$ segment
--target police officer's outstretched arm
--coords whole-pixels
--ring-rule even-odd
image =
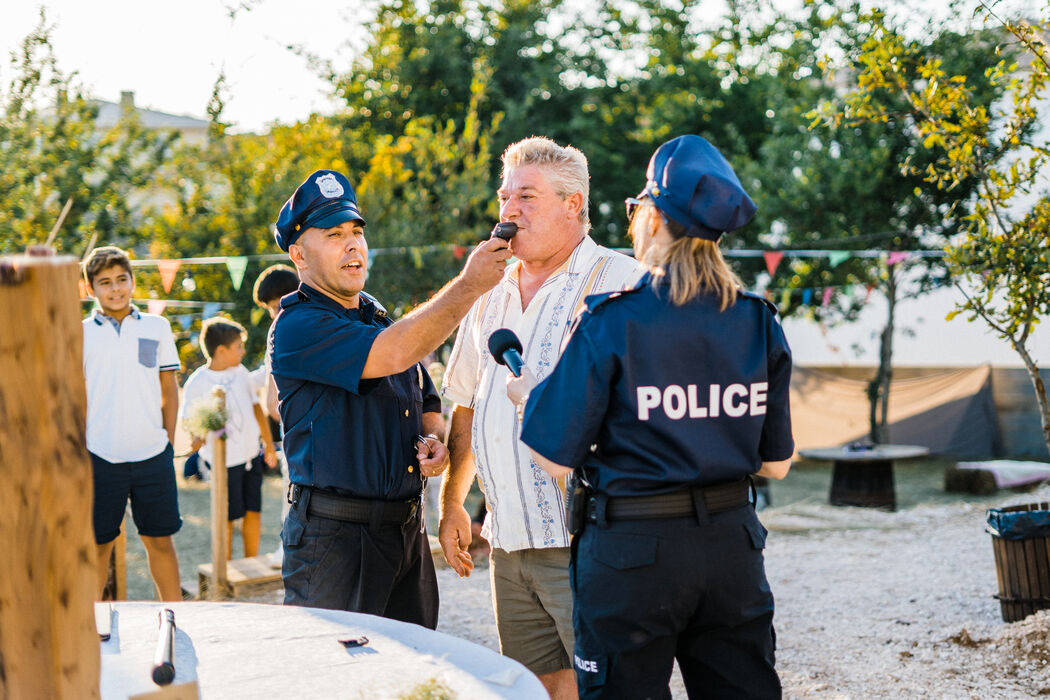
[[[505,261],[510,255],[510,249],[506,241],[494,237],[479,244],[468,258],[463,271],[428,301],[377,335],[369,353],[362,372],[362,379],[386,376],[406,370],[435,349],[452,333],[477,299],[500,281],[505,269]]]
[[[523,367],[521,376],[516,378],[508,373],[507,382],[507,394],[511,401],[518,409],[519,413],[523,413],[525,405],[537,383],[535,376],[528,367]],[[553,478],[559,478],[571,473],[572,467],[560,464],[545,457],[530,446],[529,448],[534,462]]]

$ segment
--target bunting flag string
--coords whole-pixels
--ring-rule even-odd
[[[828,258],[830,267],[834,268],[851,257],[850,251],[833,251],[829,253]]]
[[[763,255],[769,276],[773,276],[777,267],[783,258],[785,254],[783,251],[765,251]]]
[[[942,258],[946,253],[942,250],[915,250],[911,251],[802,249],[797,250],[725,249],[723,255],[729,258],[747,258],[762,257],[771,278],[785,258],[826,258],[830,267],[835,268],[851,258],[860,258],[880,261],[889,267],[922,258]],[[170,292],[180,268],[185,265],[225,264],[234,289],[240,291],[249,261],[288,261],[284,253],[241,256],[220,256],[131,260],[132,267],[157,266],[165,293]],[[787,309],[795,292],[801,293],[803,306],[809,306],[818,294],[821,307],[828,307],[834,299],[836,291],[840,289],[851,299],[858,299],[854,283],[809,288],[767,287],[758,291],[768,299],[775,300],[779,294],[779,306]],[[206,302],[191,300],[159,299],[142,299],[135,302],[147,307],[151,313],[160,313],[171,307],[184,307],[200,310],[190,314],[182,314],[176,317],[185,330],[197,315],[207,318],[234,306],[232,302]],[[456,260],[462,260],[468,252],[468,246],[457,244],[436,244],[372,249],[369,256],[408,255],[416,269],[424,266],[423,254],[443,251],[450,252]],[[90,301],[88,291],[81,279],[80,288],[82,301]],[[874,287],[867,284],[862,304],[867,305]],[[634,254],[631,248],[616,248],[619,253]],[[185,291],[194,291],[187,286]]]
[[[226,259],[226,265],[233,285],[235,290],[239,290],[243,280],[248,260],[246,256],[231,256]]]
[[[165,293],[170,292],[177,272],[181,264],[181,260],[176,259],[170,260],[162,260],[157,262],[161,278],[162,283]]]
[[[945,256],[945,250],[888,251],[884,249],[872,250],[802,249],[737,249],[730,248],[722,250],[724,256],[732,258],[764,257],[774,254],[792,258],[827,258],[833,267],[850,258],[889,258],[891,264],[914,258],[941,258]],[[214,256],[161,259],[143,259],[130,261],[133,267],[146,267],[177,263],[183,265],[227,264],[229,260],[288,262],[288,255],[281,253],[240,256]],[[421,246],[408,246],[370,249],[370,257],[400,254],[423,254],[450,250],[456,259],[462,259],[469,247],[458,244],[433,244]],[[632,248],[614,248],[618,253],[633,254]]]
[[[909,252],[905,251],[893,251],[888,253],[887,258],[887,265],[892,266],[909,258],[910,256]]]

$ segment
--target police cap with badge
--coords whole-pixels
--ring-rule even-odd
[[[677,137],[660,146],[650,160],[646,173],[647,184],[637,198],[648,197],[662,213],[682,226],[686,235],[717,242],[722,234],[745,226],[755,216],[756,206],[747,194],[729,163],[717,149],[702,137],[690,134]]]
[[[354,189],[347,177],[340,173],[329,170],[318,170],[306,178],[282,207],[274,229],[276,244],[286,253],[308,227],[331,228],[347,221],[358,221],[364,226],[365,221],[359,209]]]

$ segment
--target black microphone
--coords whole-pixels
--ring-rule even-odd
[[[173,610],[165,608],[159,614],[159,631],[157,645],[155,653],[154,664],[151,670],[151,675],[154,682],[159,685],[169,685],[175,678],[174,653],[175,622]]]
[[[518,227],[514,222],[502,222],[497,224],[491,232],[490,237],[495,237],[500,238],[506,241],[510,241],[517,233]]]
[[[523,350],[521,342],[513,331],[502,327],[491,334],[488,341],[488,349],[498,363],[507,366],[515,377],[520,377],[522,368],[524,364],[521,354]]]

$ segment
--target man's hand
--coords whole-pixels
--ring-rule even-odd
[[[473,561],[467,550],[472,540],[470,515],[462,505],[455,506],[445,505],[439,525],[439,540],[446,560],[450,567],[461,577],[468,577],[474,567]]]
[[[522,373],[521,377],[514,377],[513,373],[508,373],[506,382],[507,394],[512,403],[517,407],[528,398],[530,392],[538,383],[535,376],[529,368],[526,366],[522,368]]]
[[[505,262],[511,255],[510,247],[506,241],[494,237],[480,243],[469,256],[461,275],[462,279],[479,295],[495,286],[502,278],[506,267]]]
[[[264,447],[264,463],[271,468],[277,467],[278,461],[275,449],[272,445],[270,446]]]
[[[420,436],[417,439],[417,457],[422,475],[428,477],[438,476],[444,472],[449,462],[449,455],[447,447],[436,437]]]

